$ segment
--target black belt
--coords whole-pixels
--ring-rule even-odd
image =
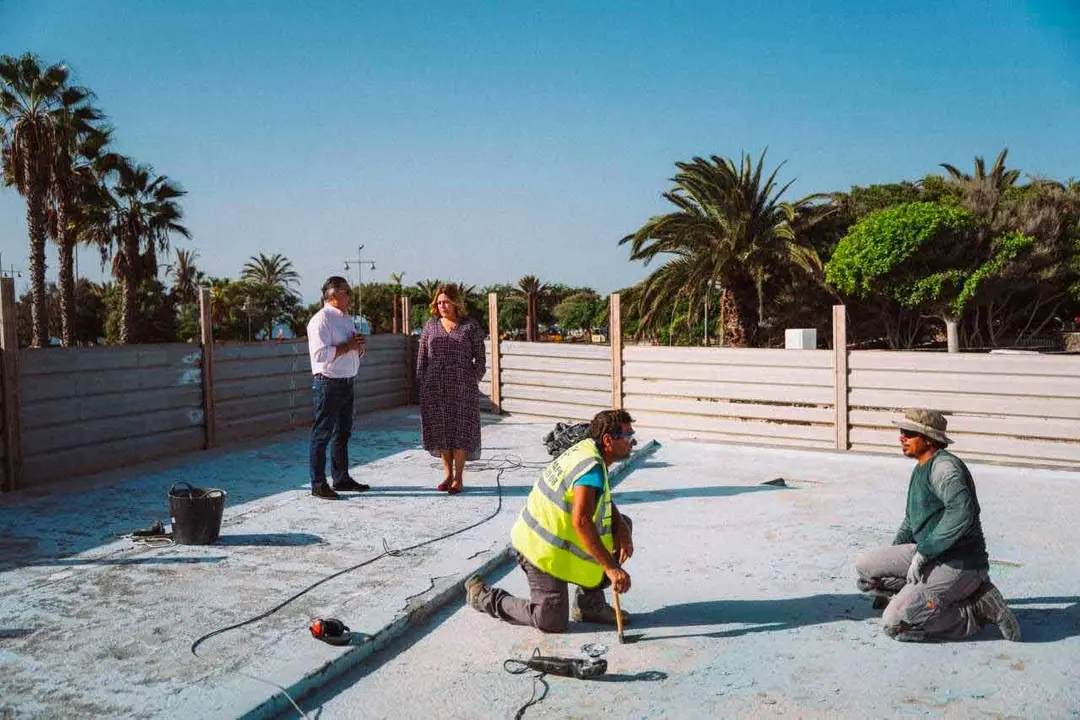
[[[341,378],[329,377],[319,373],[314,375],[314,379],[322,383],[335,384],[351,383],[354,379],[352,377],[346,378]]]

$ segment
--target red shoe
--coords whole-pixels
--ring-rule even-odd
[[[436,487],[436,491],[444,492],[449,491],[452,485],[451,480],[445,480]]]
[[[447,494],[451,495],[455,495],[461,493],[464,489],[462,484],[452,484],[447,491]]]

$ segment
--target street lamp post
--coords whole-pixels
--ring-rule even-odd
[[[350,268],[349,263],[355,263],[357,267],[358,275],[357,297],[358,305],[358,315],[362,322],[363,318],[362,307],[362,269],[364,264],[369,264],[372,271],[375,271],[375,261],[370,258],[364,258],[362,253],[365,246],[362,244],[358,246],[356,258],[347,258],[345,264],[345,271],[348,272]]]

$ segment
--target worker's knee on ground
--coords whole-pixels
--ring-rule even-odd
[[[537,619],[537,623],[536,627],[543,632],[553,634],[565,633],[569,627],[569,620],[568,616],[565,612],[560,616],[558,615],[545,613],[540,615]]]
[[[903,626],[911,624],[911,619],[907,615],[907,604],[901,599],[894,599],[884,610],[882,617],[883,624],[886,628]]]
[[[870,572],[868,566],[868,553],[863,553],[858,555],[855,562],[856,575],[861,579],[870,579]]]

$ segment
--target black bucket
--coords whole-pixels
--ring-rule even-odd
[[[169,493],[169,511],[171,518],[173,541],[178,544],[187,545],[204,545],[212,543],[219,538],[226,496],[225,490],[196,488],[185,482],[173,483]]]

